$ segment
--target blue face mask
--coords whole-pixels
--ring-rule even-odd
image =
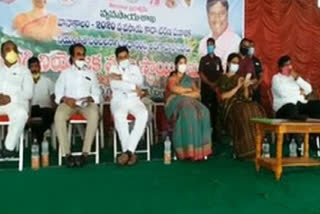
[[[209,45],[208,44],[207,49],[208,54],[213,54],[214,53],[214,49],[215,49],[214,45]]]

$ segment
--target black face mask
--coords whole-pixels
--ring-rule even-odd
[[[247,54],[248,56],[249,48],[245,47],[244,47],[240,47],[240,52],[241,54],[246,56]]]

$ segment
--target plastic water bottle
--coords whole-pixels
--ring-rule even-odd
[[[289,156],[292,157],[297,157],[297,144],[294,138],[292,138],[289,145]]]
[[[41,144],[41,162],[43,167],[45,167],[49,166],[49,144],[46,137],[44,137],[44,139],[42,143]]]
[[[171,164],[171,142],[169,136],[167,136],[165,141],[164,144],[164,164]]]
[[[317,157],[320,157],[320,143],[319,136],[317,136],[316,139],[317,153]]]
[[[35,170],[36,170],[40,168],[40,162],[39,151],[39,147],[38,143],[36,139],[34,139],[31,149],[31,168]]]
[[[305,156],[304,155],[304,142],[301,142],[299,148],[298,147],[299,153],[299,157]]]
[[[262,157],[266,158],[270,158],[270,144],[269,144],[267,139],[265,136],[262,146]]]

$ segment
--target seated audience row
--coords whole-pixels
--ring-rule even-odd
[[[113,120],[121,142],[122,153],[118,158],[119,165],[134,165],[137,161],[136,148],[144,132],[148,119],[148,111],[141,99],[146,95],[143,85],[143,77],[138,66],[131,64],[129,50],[125,47],[116,48],[115,53],[117,64],[111,67],[107,76],[98,80],[96,74],[89,69],[85,61],[86,49],[82,44],[72,44],[69,49],[71,66],[60,74],[55,84],[48,78],[40,74],[41,70],[40,61],[35,57],[30,58],[28,62],[29,71],[19,64],[18,48],[16,44],[10,40],[1,44],[1,55],[4,62],[1,68],[0,76],[2,80],[0,84],[0,114],[8,115],[10,122],[4,148],[0,154],[0,158],[12,157],[19,138],[29,117],[42,117],[40,123],[32,127],[33,136],[38,142],[42,142],[44,133],[54,121],[59,143],[65,156],[65,162],[68,167],[84,166],[87,162],[88,158],[100,118],[98,106],[101,102],[101,84],[110,87],[112,91],[112,96],[110,104]],[[234,153],[237,158],[252,158],[255,154],[255,125],[249,120],[253,117],[267,117],[263,108],[259,103],[260,99],[259,89],[262,79],[262,69],[261,62],[254,55],[254,42],[246,38],[241,41],[239,48],[239,53],[233,53],[228,56],[225,72],[222,66],[220,58],[215,55],[215,39],[209,38],[207,42],[208,54],[201,59],[199,67],[199,74],[201,82],[201,91],[193,79],[186,74],[187,68],[187,58],[181,54],[175,58],[175,70],[169,75],[165,92],[165,114],[170,123],[172,131],[172,139],[178,159],[201,160],[212,154],[212,148],[213,140],[217,140],[217,133],[227,132],[231,135]],[[305,119],[309,117],[320,118],[320,101],[307,101],[305,96],[311,93],[312,89],[310,84],[303,79],[293,68],[290,57],[285,56],[278,59],[279,73],[274,76],[272,82],[272,91],[274,99],[273,107],[278,118],[299,119]],[[86,118],[87,122],[81,157],[76,158],[72,155],[67,135],[67,122],[73,114],[81,114]],[[129,114],[134,115],[135,121],[134,128],[130,132],[127,118]],[[28,113],[31,103],[31,114]]]

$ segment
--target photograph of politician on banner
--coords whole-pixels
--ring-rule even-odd
[[[241,40],[241,36],[240,31],[236,32],[234,28],[230,22],[230,20],[232,24],[232,20],[229,19],[230,14],[233,13],[233,15],[238,14],[241,18],[240,14],[242,14],[241,10],[241,6],[237,6],[238,11],[232,10],[231,5],[228,0],[207,0],[206,9],[207,16],[208,20],[208,24],[210,28],[210,32],[200,41],[199,47],[199,51],[202,57],[207,54],[207,40],[212,37],[215,41],[215,54],[220,58],[225,66],[227,58],[231,53],[239,51],[239,45]]]
[[[131,52],[132,63],[138,65],[145,78],[145,83],[151,97],[157,99],[162,99],[165,81],[171,71],[175,69],[173,61],[177,55],[182,54],[188,58],[187,73],[193,77],[198,77],[198,66],[200,58],[206,53],[206,38],[213,37],[216,41],[216,54],[224,60],[230,52],[238,52],[240,38],[244,31],[243,26],[243,15],[244,0],[125,0],[96,0],[92,1],[78,0],[28,0],[20,1],[16,0],[6,1],[0,0],[0,13],[7,19],[0,19],[0,42],[10,39],[17,43],[20,48],[20,60],[22,64],[26,65],[28,59],[33,56],[38,56],[41,62],[42,70],[55,80],[59,73],[70,66],[67,51],[70,45],[76,43],[82,43],[87,49],[86,61],[90,70],[97,72],[99,76],[108,75],[110,67],[116,63],[114,51],[117,46],[127,46]]]
[[[43,41],[48,41],[52,40],[58,36],[59,32],[58,23],[58,19],[56,15],[48,13],[46,9],[47,4],[47,0],[28,0],[32,5],[32,9],[29,11],[20,13],[14,18],[13,23],[13,28],[23,37],[36,40]]]

